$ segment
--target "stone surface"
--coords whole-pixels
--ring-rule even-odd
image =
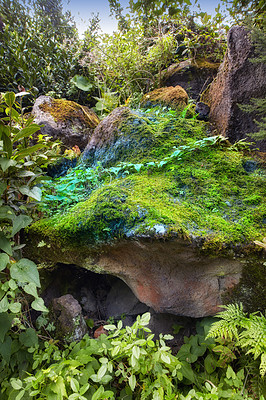
[[[52,259],[66,264],[71,263],[95,272],[109,274],[119,277],[129,286],[139,301],[153,308],[156,312],[176,314],[181,316],[200,317],[214,314],[219,310],[218,306],[222,303],[222,296],[239,282],[242,269],[241,259],[236,260],[223,256],[212,257],[202,254],[186,241],[179,239],[166,240],[144,239],[126,240],[109,245],[105,245],[95,248],[72,247],[70,251],[53,243],[52,247],[42,248],[38,258],[48,260]]]
[[[197,117],[200,121],[201,120],[207,121],[209,116],[210,108],[206,103],[201,102],[197,102],[196,104],[195,111],[198,114]]]
[[[148,107],[156,105],[163,105],[168,106],[174,109],[183,109],[187,106],[188,102],[188,96],[186,91],[182,87],[178,85],[174,87],[172,86],[156,89],[144,95],[142,101],[142,106]]]
[[[246,113],[239,108],[238,104],[249,104],[251,98],[264,98],[266,91],[266,65],[262,63],[252,63],[251,60],[254,56],[254,50],[249,38],[249,34],[244,27],[234,26],[229,31],[227,40],[228,44],[228,49],[224,60],[219,70],[217,77],[206,92],[202,95],[202,100],[210,105],[210,121],[214,123],[218,133],[224,135],[232,142],[237,141],[246,137],[250,140],[249,133],[255,132],[259,129],[254,121],[256,118],[256,113]],[[266,151],[266,142],[258,141],[257,143],[262,151]]]
[[[62,339],[67,342],[78,341],[82,339],[87,332],[87,327],[82,315],[82,311],[81,307],[76,299],[72,295],[68,294],[57,298],[53,299],[51,307],[52,311],[52,315],[56,328],[56,334],[58,338]]]
[[[104,166],[109,166],[118,161],[124,161],[138,153],[148,149],[152,144],[153,140],[153,135],[146,129],[145,131],[146,122],[137,111],[135,113],[126,107],[119,107],[114,110],[105,118],[101,122],[96,128],[89,141],[82,156],[89,164],[96,165],[100,162]]]
[[[110,291],[107,296],[106,301],[107,318],[112,317],[120,319],[123,314],[127,316],[136,316],[144,313],[148,311],[149,309],[145,304],[141,303],[126,284],[120,280],[114,283]]]
[[[207,87],[213,80],[217,74],[220,63],[209,62],[204,60],[199,60],[193,61],[192,59],[188,59],[179,63],[170,65],[167,70],[163,72],[163,83],[167,86],[175,86],[179,85],[186,90],[186,91],[191,99],[198,100],[200,95]]]
[[[50,136],[55,140],[57,139],[61,141],[67,148],[71,148],[77,146],[83,151],[93,131],[99,122],[99,119],[95,113],[91,110],[74,102],[62,99],[54,99],[48,96],[39,96],[37,99],[33,107],[32,114],[35,117],[34,122],[41,125],[45,125],[41,129],[41,133]]]

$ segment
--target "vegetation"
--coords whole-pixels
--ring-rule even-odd
[[[196,237],[203,239],[201,248],[210,252],[238,247],[255,253],[254,246],[258,245],[258,252],[265,248],[265,169],[262,161],[249,151],[249,144],[241,141],[232,145],[220,136],[209,136],[206,123],[197,120],[192,102],[182,111],[160,106],[140,108],[144,93],[163,85],[163,71],[172,63],[190,59],[196,64],[199,56],[210,62],[221,62],[225,49],[225,34],[227,30],[219,5],[213,18],[203,11],[192,13],[190,0],[163,1],[129,0],[131,15],[125,15],[118,0],[109,0],[111,12],[119,21],[119,30],[112,35],[102,34],[99,27],[99,17],[93,16],[83,40],[79,39],[70,12],[64,13],[61,0],[0,0],[0,294],[0,398],[4,400],[95,400],[100,399],[195,400],[223,399],[246,400],[265,400],[266,348],[266,320],[261,311],[247,313],[241,304],[229,304],[214,318],[206,318],[197,322],[194,336],[184,337],[184,344],[174,353],[171,349],[171,335],[155,337],[148,327],[150,317],[148,313],[138,317],[131,327],[122,323],[105,325],[105,332],[97,340],[86,335],[80,342],[68,344],[55,337],[48,310],[38,292],[41,287],[38,266],[30,259],[24,257],[24,231],[43,237],[38,248],[44,257],[53,242],[63,246],[66,253],[77,245],[82,254],[84,245],[147,233],[156,235],[155,225],[159,223],[164,227],[165,237],[177,234],[192,240]],[[60,144],[40,134],[40,127],[27,112],[39,94],[51,94],[55,105],[62,101],[67,105],[70,118],[88,105],[94,108],[101,118],[121,104],[135,107],[119,125],[119,132],[124,136],[121,147],[111,146],[99,156],[100,162],[91,154],[89,160],[81,156],[77,164],[64,175],[53,179],[45,175],[48,168],[60,159]],[[237,21],[247,12],[251,14],[253,26],[251,36],[254,41],[256,52],[253,62],[265,62],[265,3],[260,0],[232,2],[231,14]],[[260,138],[265,136],[265,100],[252,99],[250,105],[242,106],[246,112],[259,112]],[[64,153],[70,158],[80,155],[72,149]],[[244,274],[261,277],[262,272],[253,275],[253,266]],[[74,100],[81,104],[75,111],[73,103],[65,100]]]

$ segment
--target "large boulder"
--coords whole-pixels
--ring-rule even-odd
[[[126,161],[141,152],[148,152],[154,141],[154,136],[148,127],[147,120],[137,111],[133,112],[127,107],[119,107],[112,111],[107,117],[103,119],[94,131],[83,153],[82,158],[91,165],[96,165],[100,163],[104,166],[109,166],[114,164],[118,161]]]
[[[41,125],[45,125],[41,129],[41,133],[52,137],[54,140],[59,139],[67,148],[71,148],[77,145],[81,151],[84,150],[93,131],[99,122],[98,116],[90,109],[84,106],[82,106],[74,102],[63,99],[54,99],[48,96],[39,96],[37,99],[33,107],[32,114],[34,117],[34,122]]]
[[[198,100],[200,95],[207,87],[213,80],[217,74],[220,63],[215,63],[204,60],[198,59],[196,60],[190,59],[178,63],[172,64],[163,72],[163,84],[166,86],[174,86],[174,87],[178,85],[185,89],[191,99]]]
[[[231,142],[237,141],[246,137],[250,139],[249,134],[257,131],[258,127],[254,120],[256,119],[256,113],[248,113],[241,110],[239,105],[249,104],[251,98],[264,98],[266,91],[266,67],[265,63],[253,63],[252,59],[254,56],[254,48],[251,42],[249,32],[242,26],[234,26],[229,31],[227,41],[228,45],[228,49],[223,62],[216,78],[209,88],[202,96],[202,100],[210,105],[210,121],[213,122],[219,134],[228,137]],[[257,142],[260,146],[261,150],[266,150],[266,143]]]
[[[144,95],[142,101],[142,105],[147,107],[161,105],[170,107],[174,109],[181,110],[187,106],[188,102],[188,95],[186,91],[180,86],[170,86],[156,89]]]
[[[26,254],[38,262],[73,264],[95,272],[117,276],[128,285],[139,300],[158,312],[193,317],[199,317],[216,314],[223,300],[240,281],[244,266],[254,264],[256,260],[260,263],[259,268],[263,268],[262,249],[252,242],[266,237],[265,214],[265,173],[262,161],[228,147],[228,141],[218,138],[206,137],[206,124],[200,121],[183,118],[179,113],[162,109],[136,113],[125,108],[116,110],[113,115],[125,115],[124,123],[119,124],[114,118],[115,133],[108,134],[109,141],[104,142],[104,129],[101,143],[105,143],[105,150],[101,150],[95,159],[106,160],[105,179],[102,184],[93,190],[86,200],[75,205],[64,212],[36,222],[28,229]],[[120,156],[113,157],[116,140],[120,140],[121,145]],[[243,289],[241,293],[251,294],[250,289]],[[142,147],[142,138],[149,139]],[[118,163],[124,161],[122,168]]]

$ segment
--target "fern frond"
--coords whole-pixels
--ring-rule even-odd
[[[233,304],[223,306],[226,310],[221,312],[217,314],[217,317],[221,319],[212,325],[208,334],[206,338],[213,337],[221,337],[232,340],[234,338],[238,340],[239,338],[239,331],[245,324],[247,319],[246,315],[243,311],[243,305]]]
[[[248,347],[246,354],[253,354],[255,359],[266,352],[266,319],[263,315],[259,315],[251,314],[248,320],[246,325],[244,326],[244,330],[240,333],[239,338],[239,344],[242,349]]]

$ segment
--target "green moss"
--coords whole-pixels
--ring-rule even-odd
[[[30,227],[29,231],[55,243],[70,246],[80,246],[140,235],[157,236],[171,236],[177,234],[187,238],[200,238],[202,249],[215,250],[239,244],[253,251],[254,247],[250,247],[249,243],[266,237],[265,170],[258,159],[255,171],[248,173],[243,166],[252,157],[226,147],[212,147],[198,148],[184,156],[181,160],[174,160],[167,167],[142,170],[138,173],[120,177],[93,191],[87,200],[79,203],[60,215],[37,222]],[[136,140],[147,136],[151,144],[144,149],[132,148],[130,161],[141,163],[152,160],[159,161],[172,152],[174,146],[187,145],[192,144],[206,135],[205,124],[197,121],[177,118],[177,114],[172,114],[166,118],[155,119],[154,114],[147,114],[143,116],[136,116],[136,120],[142,119],[146,123],[134,125],[135,117],[123,122],[120,128],[128,135],[135,135]],[[128,152],[125,161],[130,156]]]

